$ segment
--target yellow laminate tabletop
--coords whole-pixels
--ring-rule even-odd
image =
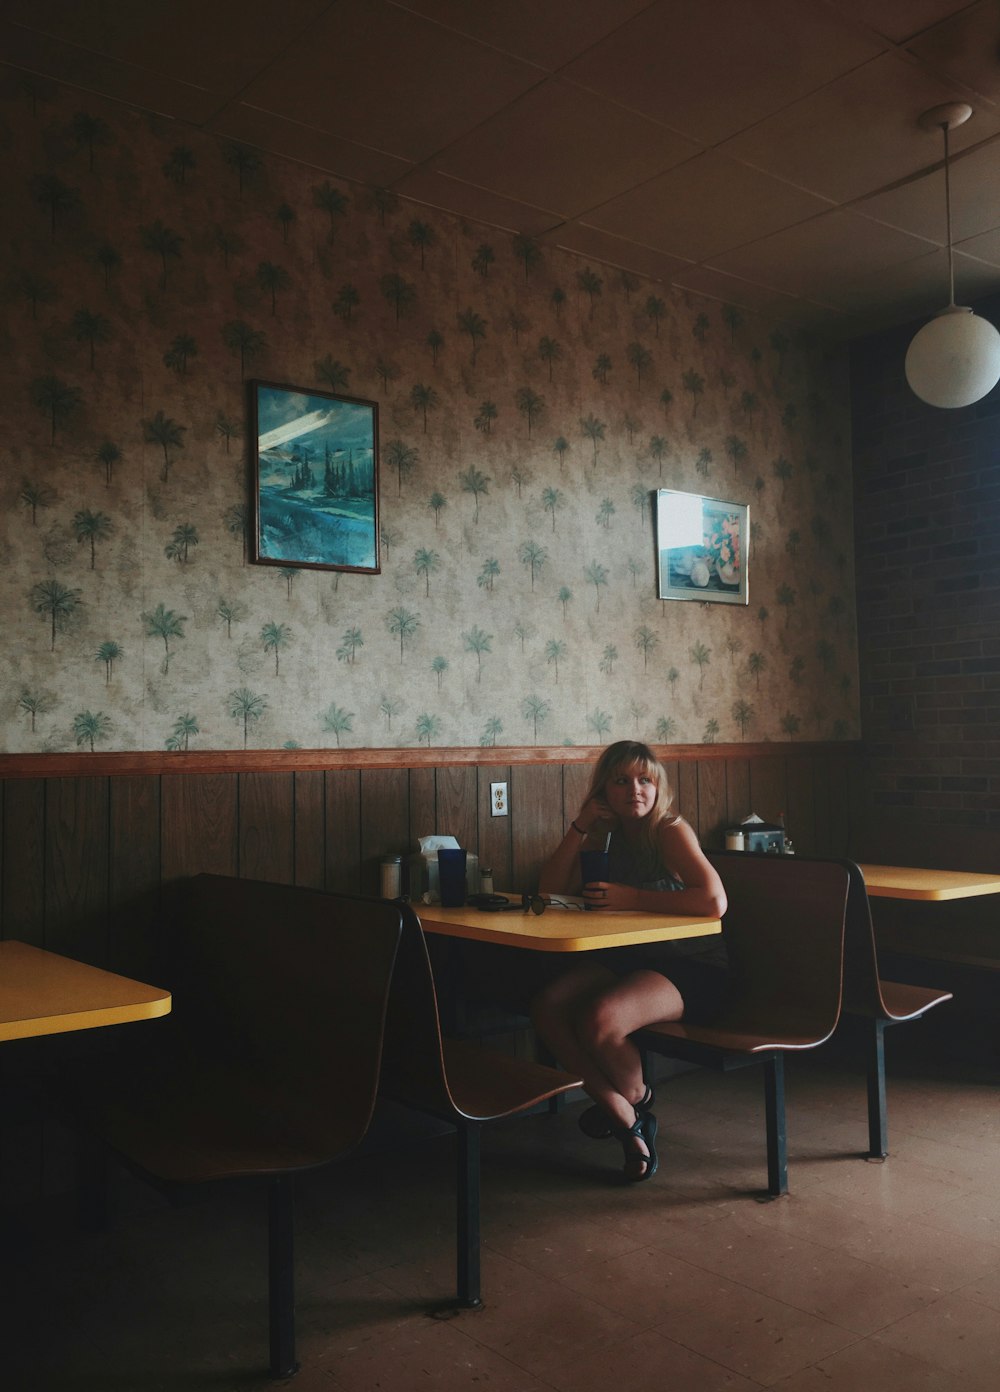
[[[171,1009],[171,993],[15,940],[0,941],[0,1040],[9,1040],[99,1027],[166,1015]]]
[[[867,864],[859,864],[869,896],[915,900],[938,901],[1000,893],[1000,876],[983,873]]]
[[[721,922],[716,918],[648,913],[588,911],[549,907],[540,915],[522,911],[489,912],[469,907],[446,908],[436,905],[414,904],[426,932],[465,939],[520,947],[543,952],[577,952],[721,934]]]

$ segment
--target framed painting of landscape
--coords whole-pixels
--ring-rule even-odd
[[[656,516],[659,598],[748,605],[748,569],[749,505],[665,489],[656,491]]]
[[[313,389],[256,381],[251,383],[251,500],[250,559],[255,563],[291,568],[309,568],[379,573],[378,407],[376,402],[339,396]]]

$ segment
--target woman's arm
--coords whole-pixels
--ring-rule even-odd
[[[681,819],[676,822],[661,824],[658,835],[660,853],[663,863],[684,885],[684,889],[672,891],[648,890],[617,884],[608,885],[602,906],[610,909],[721,917],[727,908],[726,894],[720,878],[705,856],[690,825]]]
[[[616,820],[602,800],[593,798],[584,804],[571,823],[559,845],[542,867],[539,880],[539,892],[543,894],[563,894],[580,895],[582,887],[579,863],[579,852],[583,849],[602,849],[608,832],[613,828]]]

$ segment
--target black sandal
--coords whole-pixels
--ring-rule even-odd
[[[619,1128],[614,1134],[622,1142],[625,1158],[624,1178],[627,1182],[636,1183],[651,1179],[658,1169],[658,1158],[654,1143],[658,1125],[656,1115],[648,1110],[648,1105],[640,1112],[637,1107],[636,1120],[631,1128]],[[631,1143],[634,1137],[642,1139],[649,1154],[645,1155]],[[630,1168],[640,1164],[644,1167],[641,1173],[630,1173]]]
[[[578,1118],[579,1129],[588,1137],[595,1140],[608,1139],[615,1135],[616,1131],[606,1113],[596,1104],[585,1110]],[[654,1089],[646,1084],[644,1095],[635,1106],[637,1116],[651,1107],[655,1099]]]

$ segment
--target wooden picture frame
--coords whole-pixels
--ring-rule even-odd
[[[666,489],[656,490],[656,528],[658,565],[657,590],[658,598],[745,605],[749,603],[748,569],[749,505]]]
[[[285,384],[256,381],[250,383],[251,450],[249,555],[252,563],[297,569],[306,568],[380,574],[378,403]]]

